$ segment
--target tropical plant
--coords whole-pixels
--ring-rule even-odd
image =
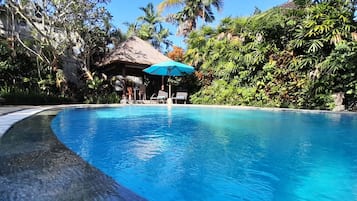
[[[293,49],[300,70],[304,69],[309,72],[311,86],[310,91],[311,94],[329,94],[339,92],[346,93],[351,89],[345,86],[351,85],[351,82],[356,76],[348,72],[357,70],[355,66],[349,62],[355,59],[355,54],[349,54],[349,51],[353,51],[354,45],[356,42],[353,37],[356,30],[356,22],[353,20],[351,7],[349,1],[335,0],[333,1],[327,1],[305,8],[305,16],[295,30],[295,38],[290,41],[290,45]],[[347,97],[346,102],[350,102],[351,97]],[[345,59],[346,57],[350,60]]]
[[[169,29],[163,27],[162,24],[163,20],[161,16],[156,12],[152,3],[148,3],[146,7],[139,7],[144,12],[144,16],[138,17],[136,22],[132,23],[125,23],[128,27],[128,36],[135,35],[139,37],[144,40],[150,41],[151,44],[157,49],[161,51],[168,48],[172,43],[168,38],[170,35]]]
[[[190,34],[187,39],[188,46],[185,56],[185,62],[194,64],[198,70],[196,74],[200,82],[201,89],[190,98],[194,103],[244,105],[324,109],[331,109],[333,105],[332,93],[341,92],[345,94],[345,105],[350,106],[357,105],[356,92],[356,66],[352,63],[356,63],[356,22],[352,20],[352,8],[348,2],[340,0],[325,1],[294,9],[276,8],[244,18],[224,18],[217,28],[205,27]]]
[[[175,6],[179,5],[183,7],[180,11],[174,14],[169,15],[167,19],[168,21],[178,25],[179,26],[178,33],[180,35],[188,36],[190,32],[196,29],[197,25],[197,19],[200,18],[205,22],[213,22],[215,18],[213,11],[213,7],[219,10],[223,7],[223,0],[164,0],[159,4],[158,9],[160,13],[167,7]]]
[[[31,56],[23,47],[18,44],[12,47],[11,41],[5,40],[0,40],[0,96],[5,98],[5,104],[52,104],[67,103],[71,100],[62,96],[61,93],[60,88],[56,87],[55,76],[54,72],[49,68],[41,68],[41,66],[36,65],[37,59]]]
[[[94,74],[90,75],[94,78],[90,80],[86,80],[86,86],[88,87],[83,89],[86,91],[83,91],[84,95],[84,102],[87,103],[94,103],[98,104],[99,103],[119,103],[120,101],[120,96],[115,92],[114,91],[114,85],[115,79],[108,79],[104,74],[98,75],[96,73],[92,73]]]

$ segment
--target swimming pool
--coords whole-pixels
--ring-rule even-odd
[[[63,143],[90,163],[112,177],[118,182],[149,200],[157,201],[164,200],[279,200],[285,201],[298,200],[357,200],[357,115],[329,113],[312,113],[253,110],[242,110],[225,108],[195,107],[176,107],[126,106],[115,108],[87,109],[66,109],[59,113],[52,122],[52,129]]]

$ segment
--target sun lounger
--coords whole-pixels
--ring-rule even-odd
[[[177,95],[172,98],[175,102],[176,104],[178,101],[182,101],[185,105],[187,100],[188,94],[187,92],[178,92],[175,94]]]
[[[159,91],[157,95],[155,93],[150,97],[150,101],[158,101],[159,103],[163,102],[161,103],[165,103],[168,97],[168,93],[164,91],[160,90]]]

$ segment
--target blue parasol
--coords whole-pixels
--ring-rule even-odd
[[[195,71],[194,67],[178,62],[174,61],[165,61],[167,62],[163,62],[155,64],[143,70],[145,72],[149,74],[155,75],[168,76],[182,76],[186,74],[190,74],[194,72]],[[169,84],[169,99],[171,96],[171,84]]]
[[[195,70],[193,67],[179,62],[173,61],[165,61],[167,62],[163,62],[155,64],[143,70],[144,72],[155,75],[168,76],[182,76],[185,74],[190,74],[194,72]]]

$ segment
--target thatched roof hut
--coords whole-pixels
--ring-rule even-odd
[[[157,50],[149,43],[135,36],[129,38],[124,42],[120,44],[117,48],[107,55],[98,65],[98,71],[104,73],[110,77],[114,76],[118,79],[125,79],[126,81],[122,85],[117,87],[119,91],[120,87],[124,91],[123,96],[127,90],[127,85],[143,86],[145,80],[150,80],[150,85],[146,87],[144,97],[146,97],[146,93],[151,94],[157,91],[161,85],[162,80],[162,76],[157,76],[146,74],[142,70],[154,64],[162,62],[172,60],[167,57]]]
[[[103,60],[100,65],[101,66],[108,65],[116,63],[120,63],[132,65],[144,66],[146,67],[158,63],[170,60],[170,59],[155,49],[152,45],[145,41],[135,36],[132,36],[124,42],[120,44],[117,48],[106,57]]]

